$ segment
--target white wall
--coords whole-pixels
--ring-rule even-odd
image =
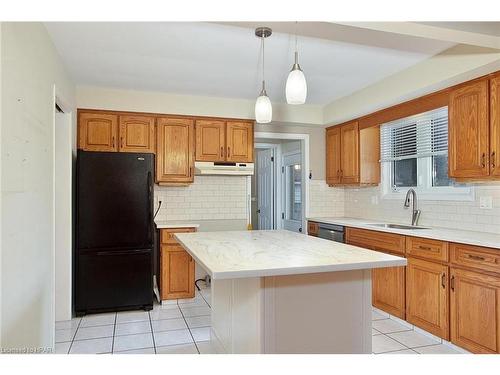
[[[2,348],[52,348],[54,341],[54,84],[58,96],[71,107],[75,107],[75,90],[42,23],[3,23],[1,36],[2,42],[1,58],[2,64],[2,120],[1,157],[2,179],[1,191],[2,207],[1,270]]]
[[[249,100],[185,95],[180,95],[172,93],[145,91],[117,89],[87,86],[77,86],[77,108],[84,108],[131,111],[159,113],[222,117],[251,119],[255,118],[254,113],[255,100]],[[273,103],[273,120],[277,121],[308,124],[320,124],[322,120],[322,107],[318,105],[310,105],[292,106],[285,104]]]

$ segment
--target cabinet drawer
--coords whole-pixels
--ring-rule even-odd
[[[161,243],[164,244],[173,244],[177,243],[177,242],[173,236],[174,233],[183,233],[194,232],[197,230],[193,227],[187,227],[185,228],[177,228],[165,229],[161,229]]]
[[[493,272],[500,273],[500,250],[463,244],[451,243],[450,245],[451,259],[451,263],[457,265]]]
[[[312,236],[316,236],[318,235],[319,227],[318,223],[310,221],[308,221],[308,234]]]
[[[436,240],[424,238],[412,237],[406,237],[406,254],[424,258],[431,260],[435,260],[444,262],[448,262],[448,243],[443,241]]]
[[[369,249],[400,254],[405,254],[405,236],[396,234],[368,230],[355,228],[347,228],[347,232],[346,243],[362,247]]]

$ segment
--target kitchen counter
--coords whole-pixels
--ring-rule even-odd
[[[368,224],[381,223],[386,223],[382,220],[376,220],[342,217],[311,217],[306,220],[316,222],[333,224],[376,231],[394,233],[403,235],[427,238],[445,241],[500,249],[500,235],[492,233],[449,229],[447,228],[433,227],[429,229],[422,229],[410,230],[390,228],[385,228],[373,226]]]
[[[198,228],[201,224],[187,221],[158,221],[156,222],[155,222],[157,230],[158,229],[163,229],[182,228],[191,227]]]
[[[263,353],[371,353],[371,268],[406,266],[406,259],[284,230],[268,231],[238,231],[181,233],[175,234],[176,239],[212,277],[212,300],[210,341],[220,352],[254,354]]]
[[[317,238],[285,230],[256,231],[237,231],[194,233],[179,233],[174,235],[181,244],[191,255],[209,274],[214,279],[227,279],[312,273],[366,269],[395,266],[404,266],[407,262],[402,258],[349,245]]]

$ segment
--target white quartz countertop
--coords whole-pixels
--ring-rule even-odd
[[[445,228],[433,227],[429,229],[424,229],[410,230],[378,227],[370,225],[376,223],[386,223],[382,220],[378,221],[367,219],[340,217],[311,217],[306,220],[324,223],[326,223],[371,230],[385,232],[400,234],[407,236],[413,236],[434,239],[451,242],[495,248],[500,250],[500,235],[492,233],[480,232],[475,231],[457,230]]]
[[[182,228],[187,228],[192,227],[197,228],[201,225],[198,223],[191,222],[177,221],[159,221],[155,222],[157,228],[160,229]]]
[[[284,230],[277,230],[263,231],[238,231],[179,233],[174,235],[189,254],[208,272],[213,279],[227,279],[327,272],[367,269],[406,265],[406,259],[382,253]]]

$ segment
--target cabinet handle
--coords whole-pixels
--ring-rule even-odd
[[[121,137],[120,140],[120,147],[123,148],[123,137]]]
[[[493,170],[496,167],[495,162],[495,152],[494,150],[491,154],[491,166]]]
[[[189,173],[189,177],[192,177],[193,173],[193,167],[190,167]]]
[[[227,157],[230,157],[230,148],[228,145],[227,150]]]
[[[224,155],[223,156],[224,152],[223,154],[223,148],[221,145],[221,151],[220,156],[223,157]]]
[[[429,250],[430,252],[431,248],[432,247],[426,246],[425,246],[419,245],[419,249],[424,250]]]
[[[446,276],[444,272],[441,277],[441,284],[443,288],[444,290],[446,286],[445,282],[445,278]]]
[[[486,155],[484,152],[482,155],[482,167],[485,168],[486,166]]]
[[[114,149],[115,145],[115,138],[113,135],[112,140],[112,146]]]
[[[450,287],[453,292],[455,289],[455,276],[453,275],[451,276]]]
[[[337,170],[337,176],[340,176],[340,170]]]
[[[468,258],[475,260],[481,261],[485,261],[485,258],[483,257],[471,254],[468,254]]]

